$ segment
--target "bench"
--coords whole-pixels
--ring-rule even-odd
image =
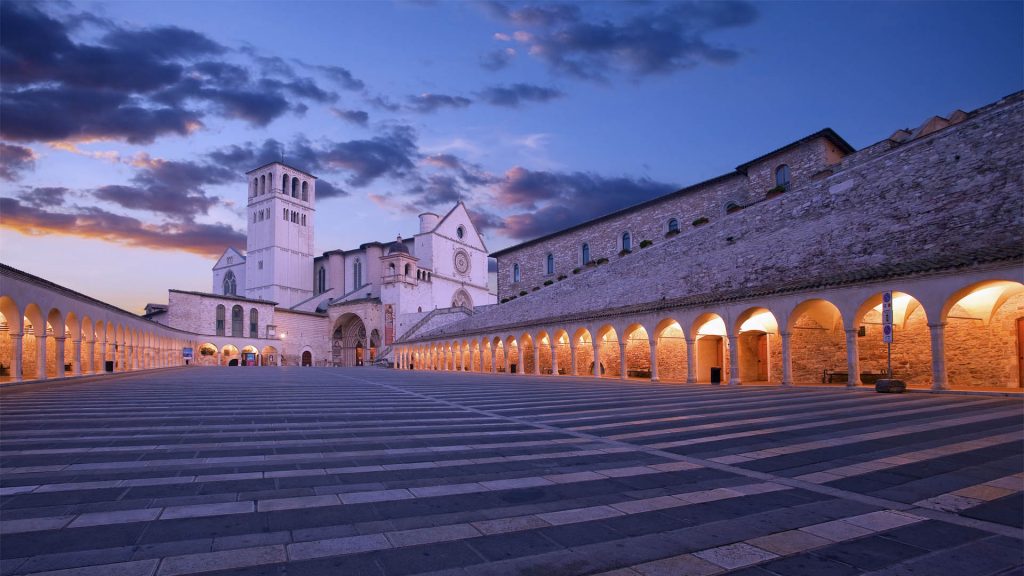
[[[822,383],[847,383],[849,380],[849,373],[845,370],[841,370],[823,369]],[[875,372],[861,372],[860,377],[862,384],[874,384],[878,380],[886,377],[888,372],[882,371]]]

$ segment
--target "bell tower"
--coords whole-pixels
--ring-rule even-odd
[[[246,173],[248,185],[246,278],[245,297],[273,301],[282,307],[291,307],[313,295],[312,271],[313,267],[316,177],[281,162],[272,162]]]

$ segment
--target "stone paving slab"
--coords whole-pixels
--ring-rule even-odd
[[[196,368],[6,390],[0,408],[0,535],[0,573],[16,576],[30,573],[156,575],[201,574],[582,574],[751,574],[846,573],[995,575],[1024,566],[1020,513],[1024,483],[1024,434],[1020,400],[921,394],[897,396],[846,393],[842,390],[662,385],[630,381],[292,367],[254,370]],[[878,428],[903,430],[898,443],[888,442]]]

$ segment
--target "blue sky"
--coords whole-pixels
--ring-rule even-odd
[[[860,148],[936,114],[976,108],[1024,88],[1024,5],[1020,2],[715,2],[711,3],[213,2],[23,3],[0,3],[0,73],[4,79],[0,126],[0,258],[3,262],[137,312],[147,302],[165,302],[167,288],[210,290],[209,270],[224,245],[244,246],[245,171],[284,152],[286,161],[318,175],[317,251],[415,233],[418,211],[447,211],[459,198],[467,202],[492,251],[732,170],[736,165],[827,126]]]

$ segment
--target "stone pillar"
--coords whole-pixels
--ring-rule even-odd
[[[846,336],[846,340],[848,371],[848,378],[847,387],[852,388],[861,385],[860,377],[859,362],[858,337],[858,329],[853,329],[845,330]]]
[[[12,356],[11,367],[11,376],[13,381],[18,382],[23,379],[23,333],[10,333],[11,341]]]
[[[620,362],[620,379],[624,380],[627,379],[627,364],[626,351],[628,343],[624,340],[620,340],[619,343],[620,352],[619,350]]]
[[[570,343],[571,368],[570,373],[573,376],[577,376],[578,374],[576,358],[576,348],[575,343]]]
[[[82,353],[81,340],[73,340],[73,376],[82,376]]]
[[[497,372],[496,361],[496,352],[497,348],[495,346],[491,346],[491,353],[490,372],[493,374]]]
[[[47,378],[46,361],[47,352],[46,341],[48,337],[45,334],[41,336],[36,336],[37,350],[36,358],[37,364],[37,378],[43,380]]]
[[[276,364],[278,367],[282,366],[282,354],[280,351],[276,356]]]
[[[551,359],[552,375],[555,376],[559,375],[558,358],[557,353],[558,347],[553,341],[551,347],[550,345]]]
[[[105,372],[106,367],[107,356],[109,352],[107,340],[105,340],[100,343],[102,356],[101,364],[96,371],[101,372]]]
[[[740,384],[739,370],[739,356],[738,335],[728,335],[729,349],[729,355],[730,359],[729,363],[730,369],[730,376],[728,384],[731,386],[735,386]]]
[[[534,375],[541,375],[540,360],[540,342],[535,342],[533,347],[534,357]]]
[[[126,371],[131,371],[135,369],[136,357],[135,352],[137,348],[133,345],[126,345],[125,348],[126,359],[125,363]]]
[[[593,361],[593,375],[596,379],[601,377],[600,364],[600,351],[601,347],[600,340],[595,338],[592,343],[594,363]]]
[[[508,374],[510,373],[510,356],[509,349],[505,347],[504,352],[504,363],[505,373]]]
[[[222,360],[222,353],[218,350],[216,357],[217,366],[221,366]]]
[[[932,371],[933,382],[932,389],[937,391],[948,389],[948,377],[946,367],[945,356],[944,333],[945,322],[938,323],[928,323],[931,339]]]
[[[686,384],[695,384],[696,382],[695,348],[696,344],[696,339],[689,339],[684,337],[686,346],[687,362],[687,375]]]
[[[789,332],[780,332],[782,343],[782,367],[783,371],[782,380],[782,386],[786,387],[793,386],[792,371],[791,335],[793,334]]]
[[[657,338],[650,338],[650,370],[651,374],[650,379],[653,382],[659,382],[657,359]]]
[[[88,341],[87,350],[88,357],[87,372],[92,373],[96,372],[95,359],[95,340]]]
[[[65,336],[54,336],[55,348],[56,376],[58,378],[62,378],[66,376],[65,369],[65,347],[64,349],[65,340]]]

